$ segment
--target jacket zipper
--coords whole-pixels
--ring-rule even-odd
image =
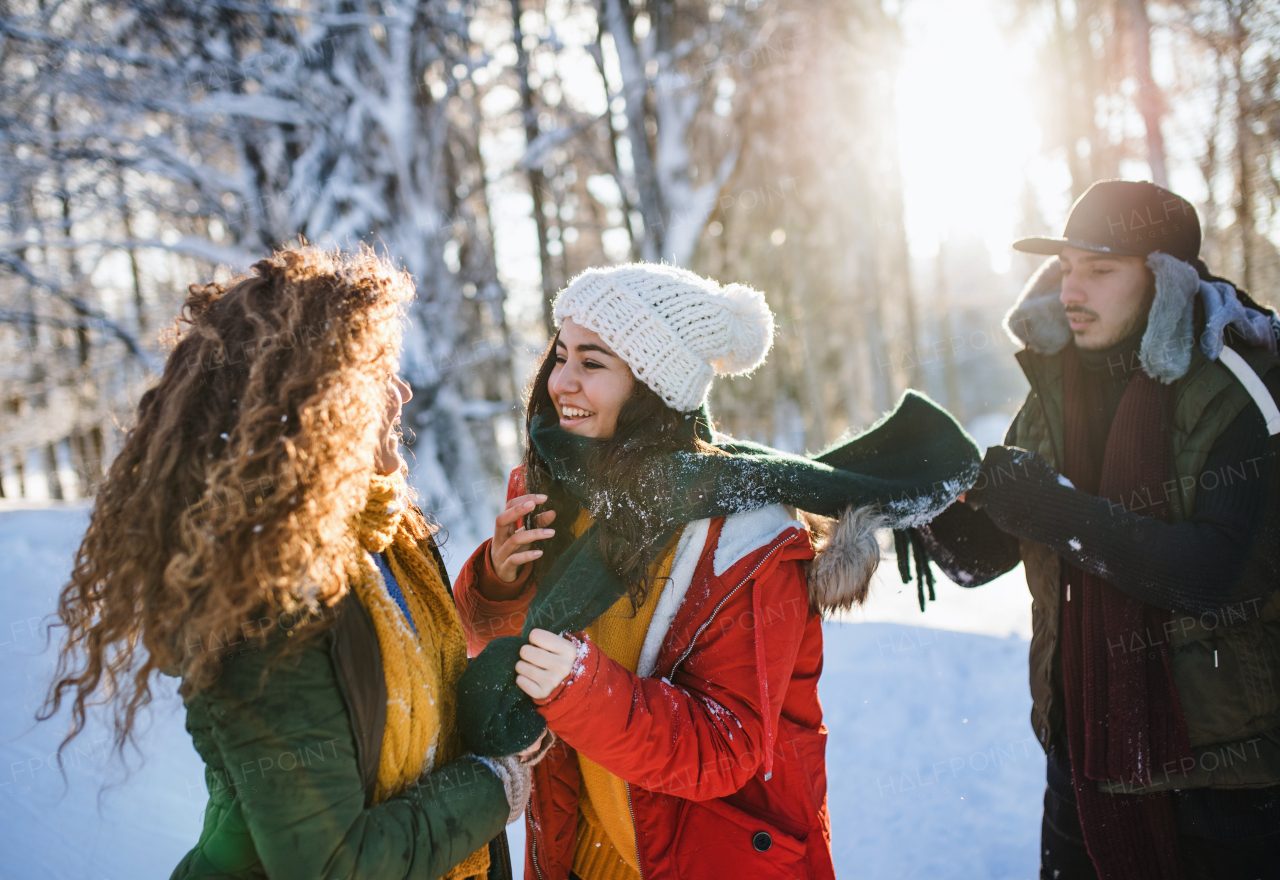
[[[641,880],[643,880],[643,866],[641,860],[639,843],[634,810],[631,797],[630,784],[624,781],[624,785],[626,790],[629,810],[631,818],[633,830],[633,835],[635,838],[635,844],[637,864],[637,870]]]
[[[529,836],[530,844],[530,856],[536,874],[538,878],[544,878],[537,857],[537,838],[539,827],[535,812],[535,800],[531,797],[527,808],[530,819],[530,832]]]
[[[741,582],[722,598],[706,621],[697,629],[688,646],[672,666],[667,677],[668,681],[672,678],[679,665],[684,662],[692,651],[697,639],[712,622],[725,603],[744,585],[751,580],[764,564],[779,550],[791,541],[787,541],[774,547],[761,560]]]

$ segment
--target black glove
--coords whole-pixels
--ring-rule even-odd
[[[988,449],[974,484],[965,494],[965,504],[975,510],[984,510],[996,528],[1007,534],[1016,535],[1016,524],[1030,516],[1043,502],[1037,496],[1049,487],[1070,486],[1043,458],[1033,452],[1015,447],[995,446]],[[910,563],[914,560],[916,570],[917,594],[921,610],[925,609],[926,591],[929,600],[935,599],[934,582],[929,565],[929,537],[926,529],[895,529],[894,534],[899,572],[904,584],[911,581]]]
[[[1048,462],[1036,453],[1018,447],[992,446],[987,451],[974,484],[965,494],[965,503],[975,510],[986,509],[992,514],[1007,503],[1026,497],[1033,491],[1055,485],[1072,486],[1058,474]]]

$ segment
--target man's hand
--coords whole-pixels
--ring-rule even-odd
[[[571,672],[578,655],[575,643],[549,631],[534,628],[529,635],[530,643],[520,649],[520,659],[515,666],[517,686],[533,699],[543,699],[552,693]]]
[[[511,583],[517,580],[521,566],[542,556],[543,551],[538,549],[525,549],[528,544],[553,537],[555,533],[554,529],[546,528],[556,517],[555,511],[546,511],[535,518],[536,529],[523,528],[524,517],[547,500],[547,496],[540,494],[528,494],[511,499],[495,520],[495,531],[490,547],[490,562],[499,579],[506,583]]]
[[[988,448],[975,483],[960,497],[968,506],[976,510],[985,508],[997,498],[1006,499],[1015,498],[1019,486],[1036,486],[1061,485],[1072,489],[1070,482],[1056,472],[1048,462],[1038,454],[1018,447],[1002,446],[993,446]]]

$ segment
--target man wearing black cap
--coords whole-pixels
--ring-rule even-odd
[[[1150,182],[1102,181],[1091,187],[1071,209],[1063,239],[1023,239],[1016,249],[1053,256],[1032,278],[1005,323],[1026,346],[1017,356],[1032,388],[1003,445],[989,449],[979,479],[964,497],[920,532],[932,558],[958,584],[975,587],[1023,562],[1034,604],[1030,667],[1033,727],[1048,755],[1041,852],[1042,878],[1252,878],[1280,876],[1280,463],[1277,317],[1208,269],[1199,258],[1200,228],[1194,207]]]

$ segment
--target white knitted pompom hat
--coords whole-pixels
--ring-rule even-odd
[[[587,270],[572,280],[556,297],[553,315],[558,327],[567,318],[596,333],[630,367],[635,375],[676,411],[694,411],[704,403],[714,375],[742,375],[761,365],[771,346],[774,326],[772,314],[761,292],[740,284],[721,285],[680,268],[663,264],[637,263]]]

